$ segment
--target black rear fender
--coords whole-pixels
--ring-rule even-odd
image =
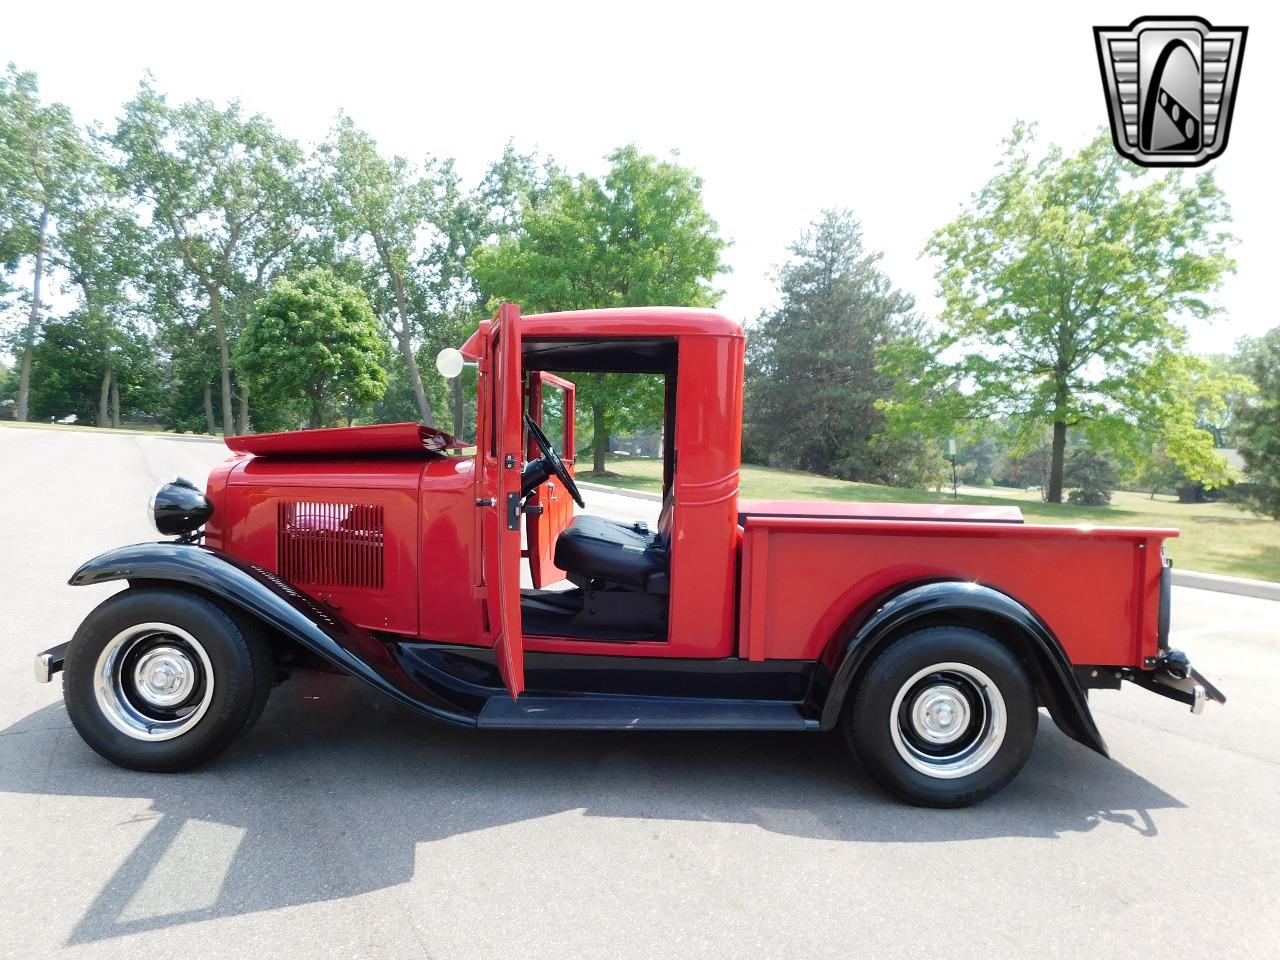
[[[1040,700],[1063,733],[1105,756],[1109,754],[1061,644],[1042,620],[1016,599],[984,585],[958,581],[942,581],[913,586],[889,597],[842,634],[831,661],[835,664],[820,706],[822,728],[835,728],[850,692],[855,689],[862,673],[878,653],[897,638],[922,628],[944,624],[961,624],[986,632],[1008,646],[1019,658],[1036,685]]]

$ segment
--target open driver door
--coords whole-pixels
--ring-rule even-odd
[[[482,569],[489,626],[494,642],[497,665],[507,688],[515,700],[524,688],[520,576],[521,475],[524,445],[522,362],[519,306],[503,304],[489,327],[484,350],[481,410],[487,422],[477,450],[477,506],[480,510],[483,552]]]

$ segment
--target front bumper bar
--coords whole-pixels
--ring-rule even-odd
[[[1155,693],[1188,704],[1193,714],[1201,714],[1206,700],[1226,704],[1226,696],[1191,666],[1185,654],[1178,650],[1169,650],[1152,659],[1147,670],[1124,670],[1124,678]]]
[[[34,663],[34,674],[37,681],[43,683],[50,683],[54,675],[63,671],[68,643],[64,643],[36,655]]]

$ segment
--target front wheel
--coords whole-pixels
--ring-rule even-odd
[[[989,635],[961,626],[941,626],[921,630],[896,640],[874,660],[861,679],[844,718],[845,736],[869,773],[890,793],[915,805],[952,808],[972,804],[995,793],[1013,779],[1028,758],[1037,729],[1038,707],[1035,690],[1023,667],[1009,649]]]
[[[265,705],[271,684],[272,666],[269,644],[254,630],[243,628],[217,605],[201,596],[175,589],[128,589],[106,600],[85,618],[68,648],[64,674],[64,698],[71,721],[86,743],[103,757],[126,768],[166,773],[191,768],[218,754],[255,722]]]

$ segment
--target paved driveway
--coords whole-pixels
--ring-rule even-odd
[[[225,451],[200,440],[0,427],[0,957],[242,958],[251,957],[617,958],[708,957],[1255,957],[1277,953],[1273,925],[1280,912],[1280,696],[1280,603],[1181,589],[1173,597],[1176,639],[1231,700],[1199,717],[1136,688],[1094,694],[1095,713],[1116,759],[1104,761],[1043,723],[1032,760],[1014,785],[980,808],[941,812],[910,809],[887,800],[850,761],[837,738],[741,734],[520,734],[459,730],[424,721],[338,677],[303,677],[278,688],[254,734],[208,767],[182,776],[145,775],[116,769],[84,747],[66,720],[58,686],[31,682],[31,654],[66,637],[106,591],[64,586],[77,563],[103,549],[152,537],[142,506],[155,481],[179,471],[198,479]],[[638,508],[600,495],[591,505]]]

